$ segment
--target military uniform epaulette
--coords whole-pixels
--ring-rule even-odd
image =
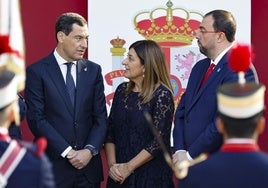
[[[44,153],[47,146],[47,142],[45,138],[41,137],[42,138],[37,139],[35,143],[28,142],[24,141],[18,141],[21,146],[26,148],[28,151],[32,152],[35,156],[40,157],[41,157],[43,153]]]
[[[10,176],[16,168],[17,166],[23,158],[27,151],[25,147],[23,147],[15,140],[11,140],[7,148],[0,158],[0,187],[2,188],[6,187],[8,180]]]

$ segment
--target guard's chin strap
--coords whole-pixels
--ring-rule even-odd
[[[8,179],[17,166],[18,165],[25,154],[26,153],[26,149],[25,148],[20,146],[16,140],[12,140],[4,153],[1,157],[0,162],[0,188],[4,188],[6,185],[8,181]]]

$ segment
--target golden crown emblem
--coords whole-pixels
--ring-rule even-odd
[[[124,39],[120,39],[118,36],[117,38],[110,40],[110,45],[111,43],[113,47],[116,48],[122,48],[123,46],[126,42]]]
[[[189,12],[182,8],[176,8],[172,9],[173,3],[169,0],[166,4],[167,8],[157,8],[150,12],[146,11],[140,13],[135,16],[134,21],[135,28],[138,32],[140,34],[146,39],[154,40],[162,46],[165,47],[173,47],[178,46],[191,45],[193,39],[194,39],[199,28],[200,23],[203,17],[201,13],[195,12]]]

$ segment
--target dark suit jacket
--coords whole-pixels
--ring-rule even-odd
[[[63,77],[57,62],[52,52],[51,54],[26,68],[26,78],[25,97],[28,109],[26,118],[30,129],[36,138],[43,136],[47,137],[48,143],[47,154],[53,163],[56,181],[59,182],[67,178],[74,178],[77,172],[84,173],[88,178],[90,182],[100,182],[103,178],[103,172],[100,154],[94,157],[84,169],[80,170],[73,168],[67,160],[61,157],[61,153],[69,146],[76,150],[82,149],[88,144],[95,146],[99,150],[102,148],[104,139],[106,133],[107,117],[106,104],[105,100],[103,79],[101,71],[101,67],[93,62],[84,59],[77,62],[76,100],[75,107],[73,107],[67,91]]]
[[[224,152],[220,151],[212,155],[206,160],[200,163],[193,166],[189,169],[187,177],[185,179],[179,180],[179,188],[268,188],[268,155],[260,151],[252,151]]]
[[[229,68],[227,53],[225,54],[215,67],[212,73],[203,86],[199,89],[200,84],[210,64],[210,59],[206,58],[200,61],[193,67],[187,86],[186,91],[183,95],[176,110],[175,115],[173,136],[174,142],[174,150],[176,151],[181,149],[189,151],[190,156],[194,158],[204,152],[211,153],[219,149],[222,143],[222,136],[218,132],[216,127],[217,109],[217,101],[216,94],[218,86],[230,82],[238,82],[238,75]],[[254,67],[252,66],[245,75],[247,81],[258,81],[258,79]]]

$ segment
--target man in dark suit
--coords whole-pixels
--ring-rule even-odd
[[[212,153],[218,150],[222,143],[222,136],[216,129],[217,108],[216,91],[219,85],[237,80],[237,74],[229,69],[228,60],[228,51],[234,46],[236,27],[236,23],[234,17],[230,12],[223,10],[214,10],[205,15],[201,23],[196,37],[199,46],[200,52],[208,57],[202,60],[201,60],[193,67],[186,90],[181,99],[175,113],[173,138],[174,142],[174,147],[173,162],[177,163],[185,159],[190,160],[197,157],[202,153]],[[246,73],[245,79],[248,81],[254,81],[258,82],[258,79],[253,64]],[[205,82],[203,80],[210,64],[216,64],[212,72]]]
[[[104,91],[103,77],[101,72],[101,68],[98,64],[82,58],[87,49],[88,41],[88,28],[86,20],[80,15],[75,13],[64,13],[57,19],[55,28],[56,32],[57,46],[53,52],[46,57],[28,67],[26,71],[26,78],[25,99],[28,106],[28,109],[26,118],[30,129],[36,138],[43,136],[48,139],[48,149],[46,151],[52,162],[57,188],[84,187],[100,187],[100,183],[103,179],[103,171],[101,157],[99,153],[103,145],[104,138],[106,133],[107,115]],[[69,70],[67,62],[71,65]]]
[[[53,174],[52,170],[52,166],[49,160],[44,154],[44,150],[46,146],[45,140],[39,140],[37,145],[28,142],[16,141],[10,138],[8,133],[8,129],[11,123],[15,121],[18,123],[17,119],[19,111],[17,94],[18,82],[14,73],[5,69],[1,69],[0,72],[0,140],[0,172],[1,176],[0,181],[0,187],[12,188],[16,187],[39,188],[54,188],[55,186]]]
[[[180,181],[179,186],[181,188],[254,188],[264,188],[268,187],[268,157],[267,153],[262,152],[257,144],[258,135],[263,132],[265,125],[265,120],[263,114],[265,107],[264,103],[265,87],[264,85],[252,82],[250,83],[230,83],[220,86],[217,94],[219,117],[217,120],[217,127],[220,133],[222,133],[224,138],[224,143],[219,151],[209,156],[208,159],[189,168],[188,175]]]

